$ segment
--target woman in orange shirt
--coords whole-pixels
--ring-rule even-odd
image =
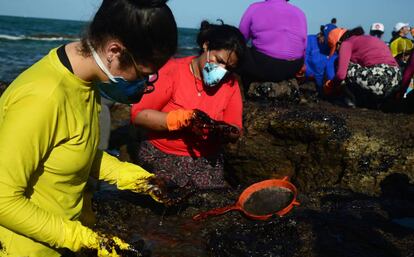
[[[197,38],[197,42],[200,48],[200,55],[175,59],[171,59],[159,72],[159,80],[154,84],[155,90],[151,94],[145,95],[139,103],[133,105],[131,112],[132,123],[148,130],[147,138],[141,143],[137,162],[150,169],[158,175],[166,178],[179,187],[198,189],[205,189],[222,188],[226,186],[223,171],[223,158],[220,148],[222,143],[236,140],[240,135],[242,127],[242,100],[238,82],[231,72],[238,66],[245,50],[244,38],[237,28],[224,24],[216,25],[203,21]]]

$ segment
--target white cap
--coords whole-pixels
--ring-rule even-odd
[[[384,25],[381,23],[374,23],[371,25],[371,29],[369,30],[375,30],[379,31],[384,32]]]
[[[407,23],[400,22],[396,24],[394,28],[395,33],[396,32],[398,32],[404,27],[409,27],[409,24]]]

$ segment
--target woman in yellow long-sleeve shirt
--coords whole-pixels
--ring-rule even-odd
[[[99,138],[99,92],[112,100],[129,104],[139,101],[142,94],[151,91],[151,82],[157,79],[157,71],[175,52],[177,44],[177,28],[171,11],[164,0],[104,0],[91,23],[88,32],[83,39],[52,50],[42,59],[20,75],[9,87],[0,99],[0,256],[60,256],[63,247],[77,252],[81,248],[97,249],[102,254],[104,237],[84,226],[78,220],[82,206],[82,195],[87,179],[91,175],[116,185],[120,189],[149,194],[159,201],[159,188],[154,175],[133,164],[122,162],[97,149]]]

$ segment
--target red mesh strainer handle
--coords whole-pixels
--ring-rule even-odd
[[[223,207],[214,209],[204,212],[198,214],[192,217],[194,218],[191,218],[195,221],[199,221],[206,218],[210,216],[213,216],[220,215],[232,210],[241,210],[241,208],[239,206],[235,205],[231,205],[229,206]]]

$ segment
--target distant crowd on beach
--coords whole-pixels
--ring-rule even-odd
[[[239,28],[247,40],[251,40],[251,47],[247,49],[247,54],[241,65],[243,69],[240,74],[243,79],[243,85],[247,90],[251,81],[266,81],[277,82],[295,77],[303,81],[312,81],[316,83],[319,94],[322,98],[350,107],[363,107],[375,109],[388,109],[393,105],[398,105],[407,98],[412,88],[412,79],[414,72],[414,58],[411,58],[413,50],[414,28],[410,28],[409,24],[404,22],[398,22],[392,30],[392,38],[388,44],[381,39],[386,29],[382,23],[376,22],[371,25],[369,33],[365,33],[362,27],[352,28],[344,28],[338,25],[336,18],[332,18],[331,22],[320,26],[318,34],[307,35],[307,23],[305,15],[298,7],[281,0],[273,0],[254,3],[246,10],[241,20]]]
[[[411,56],[413,52],[414,28],[410,28],[409,23],[399,22],[393,27],[391,41],[383,42],[374,38],[382,39],[385,29],[384,24],[377,22],[373,23],[370,27],[369,35],[365,35],[364,30],[360,27],[349,30],[337,26],[336,18],[332,18],[331,23],[320,26],[320,32],[315,35],[309,35],[305,59],[306,70],[305,74],[306,80],[314,80],[318,87],[320,95],[327,99],[342,100],[345,105],[351,107],[359,106],[377,109],[390,108],[390,105],[397,105],[406,99],[413,87],[414,66],[411,62]],[[347,42],[344,49],[343,41]]]

